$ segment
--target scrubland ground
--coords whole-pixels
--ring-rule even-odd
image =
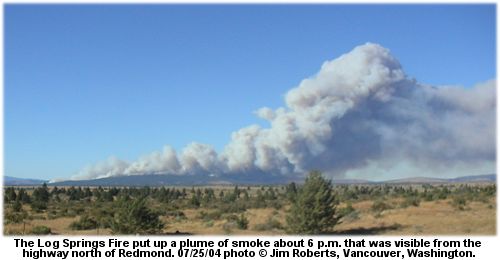
[[[149,210],[155,214],[164,225],[155,233],[164,234],[187,233],[197,235],[235,234],[240,235],[287,235],[287,214],[293,199],[293,187],[285,186],[247,187],[243,188],[223,186],[186,188],[171,187],[163,188],[78,188],[73,187],[57,188],[47,188],[48,198],[45,205],[38,205],[39,199],[36,190],[41,188],[24,188],[26,195],[19,194],[21,188],[13,188],[16,198],[13,198],[12,191],[5,189],[4,214],[4,234],[36,234],[99,235],[120,234],[116,228],[116,223],[120,222],[118,201],[126,199],[132,200],[136,197],[145,197]],[[341,222],[332,229],[331,234],[400,235],[496,235],[496,186],[492,184],[454,184],[452,185],[344,185],[334,187],[338,201],[336,213],[342,217]]]

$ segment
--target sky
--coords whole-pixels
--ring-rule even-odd
[[[253,124],[269,127],[271,123],[257,116],[255,112],[264,106],[274,109],[287,106],[285,99],[289,90],[300,86],[302,80],[316,74],[325,61],[332,60],[360,45],[371,42],[387,48],[398,60],[407,75],[421,83],[435,86],[450,85],[471,88],[476,84],[496,78],[496,14],[494,5],[208,5],[5,5],[4,12],[4,99],[4,174],[17,177],[50,179],[74,176],[84,168],[113,156],[129,162],[169,145],[179,152],[193,141],[211,145],[219,154],[230,141],[232,132]],[[354,177],[367,177],[355,171]]]

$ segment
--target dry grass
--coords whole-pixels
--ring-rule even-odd
[[[371,209],[373,201],[364,201],[352,204],[358,213],[359,218],[347,220],[335,227],[335,233],[342,234],[419,235],[462,235],[466,234],[477,235],[496,235],[496,201],[493,197],[488,203],[476,202],[469,202],[464,210],[460,210],[452,206],[449,200],[421,202],[419,207],[399,208],[400,199],[387,200],[386,203],[393,205],[394,209],[386,210],[378,214]],[[180,218],[161,216],[162,220],[167,224],[164,232],[173,234],[177,231],[194,234],[205,235],[209,234],[214,235],[232,234],[245,235],[282,235],[286,232],[282,229],[256,230],[259,224],[265,224],[268,219],[273,218],[278,221],[284,226],[286,225],[286,208],[279,210],[266,208],[262,209],[249,209],[244,213],[249,221],[248,229],[242,230],[235,227],[229,228],[223,228],[227,221],[224,217],[218,220],[211,220],[207,221],[199,218],[201,210],[210,211],[205,209],[188,209],[182,211],[187,218]],[[105,235],[110,234],[110,229],[90,230],[70,230],[69,225],[79,217],[50,219],[34,219],[26,222],[26,232],[30,231],[33,226],[42,225],[49,227],[54,234],[77,235]],[[10,224],[4,227],[5,234],[21,234],[23,229],[23,223],[18,224]]]
[[[451,200],[421,201],[418,207],[411,206],[404,208],[399,207],[403,198],[387,199],[383,201],[393,208],[380,212],[374,212],[371,208],[374,202],[369,200],[352,203],[352,207],[356,210],[356,217],[346,219],[334,228],[334,234],[399,235],[496,235],[496,198],[492,197],[488,202],[468,202],[464,210],[460,210],[452,205]],[[215,211],[208,209],[181,209],[186,218],[179,218],[172,216],[160,216],[166,224],[164,232],[169,233],[179,232],[200,235],[222,235],[226,234],[249,235],[285,235],[283,228],[269,228],[265,225],[271,220],[276,221],[282,226],[286,226],[286,217],[288,205],[278,210],[273,208],[249,209],[243,213],[249,221],[247,229],[239,229],[233,225],[228,225],[227,214],[222,215],[221,219],[200,219],[201,211],[208,212]],[[70,230],[70,224],[78,219],[78,217],[63,217],[55,219],[47,219],[47,213],[37,213],[29,212],[36,217],[26,222],[25,229],[27,233],[35,226],[41,225],[49,227],[54,234],[75,235],[107,235],[111,233],[109,229],[89,230]],[[23,230],[23,223],[18,224],[9,224],[4,226],[4,234],[21,234]],[[227,186],[213,186],[217,197],[222,189],[225,193],[232,191],[235,187]],[[240,186],[240,189],[245,190],[253,196],[262,188],[251,186],[253,187]],[[23,210],[31,211],[29,206],[24,205]],[[157,207],[164,207],[165,205],[153,204]],[[185,187],[189,194],[191,187]],[[346,207],[342,203],[338,208]]]
[[[335,228],[339,233],[356,234],[410,235],[416,234],[421,235],[462,235],[466,234],[481,235],[495,235],[496,231],[496,202],[494,198],[488,203],[470,202],[465,210],[459,210],[452,206],[449,200],[445,200],[428,202],[421,202],[419,207],[396,208],[384,211],[380,214],[377,214],[370,209],[373,202],[365,201],[358,203],[352,205],[359,213],[360,218],[357,220],[340,224]],[[394,200],[386,202],[393,205],[398,205],[399,201]],[[494,205],[490,209],[489,205]]]

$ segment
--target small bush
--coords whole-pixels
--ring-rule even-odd
[[[231,233],[233,228],[234,229],[237,228],[237,224],[233,221],[229,221],[229,222],[224,223],[222,229],[223,227],[224,232],[227,234]]]
[[[283,229],[283,227],[281,223],[277,220],[275,218],[269,217],[265,223],[257,224],[254,226],[254,230],[259,231],[267,231],[277,229]]]
[[[383,201],[381,200],[376,200],[372,205],[371,209],[375,212],[379,212],[379,213],[385,210],[392,209],[392,206],[391,206]]]
[[[45,226],[35,226],[34,228],[33,226],[31,233],[37,235],[44,235],[49,234],[51,233],[51,229],[49,227]]]
[[[175,219],[175,221],[179,221],[186,220],[187,218],[183,212],[179,210],[175,210],[171,211],[165,211],[163,215],[170,217],[174,217]]]
[[[351,203],[348,203],[346,207],[342,208],[339,208],[338,212],[339,216],[344,217],[355,211],[355,209],[353,208]]]
[[[466,200],[464,196],[455,196],[452,201],[451,204],[456,208],[460,210],[464,210],[466,205]]]
[[[110,227],[113,234],[157,234],[161,233],[164,227],[164,223],[159,218],[159,214],[148,207],[145,197],[142,197],[129,201],[122,199],[116,205],[117,210],[110,224]]]
[[[349,204],[345,207],[339,209],[339,215],[341,216],[342,220],[351,221],[359,219],[359,212],[357,211],[353,208],[351,203],[347,203]]]
[[[420,199],[417,197],[409,196],[411,197],[407,197],[401,204],[401,208],[406,208],[410,206],[418,207],[420,204]]]
[[[245,215],[241,214],[239,217],[238,219],[237,217],[236,223],[239,229],[247,230],[246,229],[248,228],[248,224],[249,222],[247,218],[246,219]]]
[[[56,219],[58,218],[58,214],[57,211],[53,210],[52,210],[48,212],[47,213],[47,219],[52,220],[52,219]]]
[[[36,200],[31,203],[31,205],[32,209],[36,212],[42,212],[42,211],[47,209],[47,203],[42,201],[41,201]]]
[[[212,220],[210,220],[204,223],[205,228],[206,227],[213,227],[214,225],[214,221]]]
[[[78,221],[73,222],[70,224],[70,228],[74,230],[87,230],[96,229],[98,225],[97,221],[93,218],[92,218],[87,215],[83,215]]]
[[[12,205],[12,210],[15,212],[20,212],[22,208],[22,205],[20,201],[16,200]]]
[[[434,195],[431,193],[426,193],[424,196],[424,200],[427,201],[434,201],[432,200],[437,199],[437,195],[435,198]]]
[[[217,210],[209,212],[203,211],[202,211],[199,213],[197,217],[200,219],[202,219],[204,221],[214,220],[218,220],[221,219],[222,215],[222,212],[218,210]]]

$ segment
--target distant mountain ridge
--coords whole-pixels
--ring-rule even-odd
[[[49,183],[47,184],[51,186],[176,186],[221,185],[272,185],[287,184],[291,182],[301,183],[304,179],[277,175],[271,175],[263,173],[255,173],[251,174],[243,174],[212,176],[208,175],[153,175],[142,175],[120,176],[97,179],[85,180],[72,180]],[[486,175],[475,175],[450,178],[413,177],[383,181],[373,181],[358,179],[333,179],[331,183],[340,185],[345,184],[414,184],[465,183],[496,182],[496,174],[488,174]],[[4,176],[4,186],[40,185],[49,181],[43,180],[15,178],[17,177]]]
[[[265,184],[269,185],[286,184],[293,181],[301,183],[302,179],[283,176],[271,175],[263,173],[253,173],[251,174],[237,174],[216,176],[212,175],[169,175],[163,174],[139,175],[121,176],[89,180],[80,180],[76,181],[72,180],[50,183],[49,185],[56,186],[167,186],[174,185],[172,186],[223,185],[235,185],[239,184],[250,185],[258,185]]]
[[[4,176],[4,185],[7,186],[23,186],[36,185],[40,185],[44,183],[48,182],[48,180],[34,179],[20,178],[8,176]]]
[[[490,182],[496,182],[496,174],[488,174],[486,175],[477,175],[465,176],[453,178],[442,178],[422,177],[418,177],[398,179],[387,181],[384,183],[402,183],[400,184],[407,183],[467,183]]]
[[[170,185],[175,186],[210,185],[260,185],[287,184],[293,181],[299,183],[303,182],[303,179],[284,176],[264,174],[265,173],[256,173],[254,174],[224,175],[219,176],[199,175],[142,175],[122,176],[105,178],[90,180],[66,181],[51,183],[49,185],[56,186],[165,186]],[[496,182],[496,174],[483,175],[467,176],[446,179],[444,178],[436,178],[420,177],[408,178],[386,181],[373,181],[353,179],[335,179],[331,181],[335,184],[402,184],[411,183],[415,184],[422,183],[466,183],[489,182]]]

